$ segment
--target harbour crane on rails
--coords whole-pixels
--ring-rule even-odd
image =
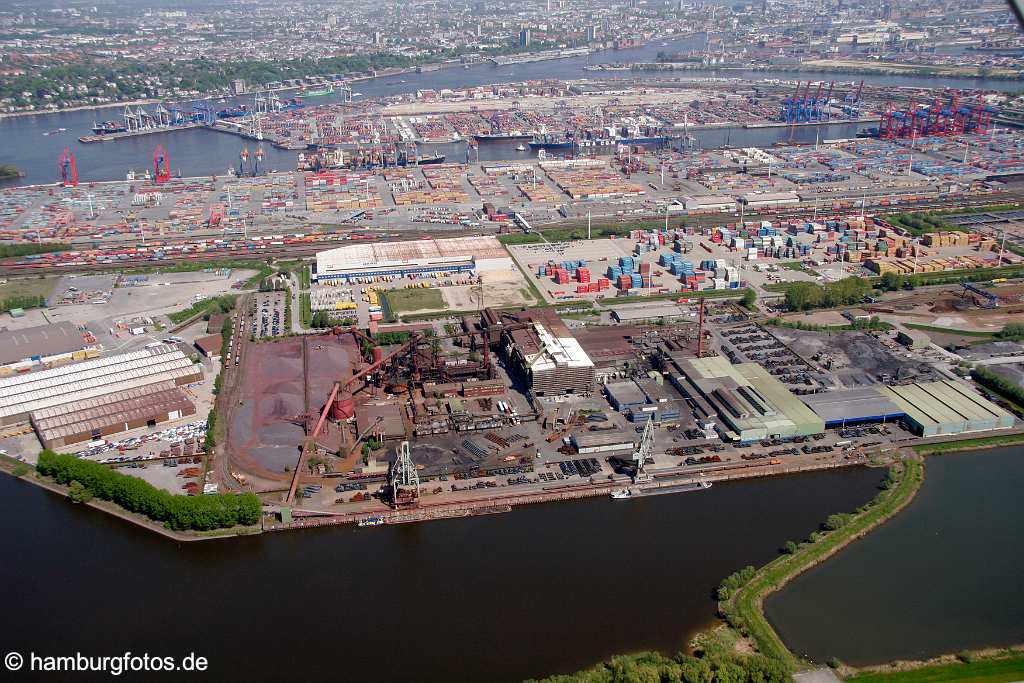
[[[59,160],[59,166],[63,187],[78,187],[78,172],[75,157],[66,146]]]
[[[646,469],[646,462],[648,458],[653,458],[654,441],[653,426],[653,416],[649,416],[644,428],[640,443],[633,455],[634,472],[633,479],[634,483],[645,483],[651,481],[652,477]]]
[[[386,494],[390,505],[395,508],[414,506],[418,500],[420,493],[420,483],[418,473],[411,457],[409,441],[403,441],[400,446],[397,460],[388,467]]]
[[[170,164],[169,157],[161,144],[158,144],[153,156],[154,172],[154,183],[159,184],[168,181],[171,177]]]

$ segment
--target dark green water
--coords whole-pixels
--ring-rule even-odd
[[[692,633],[714,620],[713,591],[721,579],[742,566],[767,562],[785,540],[805,536],[830,513],[853,509],[873,497],[884,472],[859,468],[718,485],[709,491],[618,502],[603,498],[563,504],[528,506],[508,514],[394,527],[313,529],[248,538],[177,545],[92,509],[77,507],[44,490],[0,474],[0,538],[4,539],[0,572],[7,618],[0,620],[0,650],[50,654],[118,655],[126,652],[181,656],[191,651],[209,658],[212,666],[206,680],[509,681],[577,670],[616,654],[653,648],[672,654],[683,648]]]
[[[805,573],[765,601],[767,615],[790,648],[822,663],[833,656],[853,665],[877,664],[898,659],[920,659],[970,648],[1024,643],[1024,536],[1021,525],[1024,514],[1024,447],[1009,448],[927,457],[924,486],[910,506],[892,520],[829,561]]]

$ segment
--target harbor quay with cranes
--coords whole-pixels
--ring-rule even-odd
[[[393,239],[418,235],[510,233],[566,226],[580,231],[596,224],[599,234],[622,233],[644,222],[726,228],[750,220],[771,220],[808,214],[812,221],[906,210],[965,209],[1019,203],[1022,133],[1015,129],[937,130],[927,117],[916,117],[922,123],[899,129],[886,124],[880,137],[709,150],[665,145],[616,145],[609,154],[561,155],[538,149],[537,157],[463,162],[419,154],[415,146],[384,159],[376,152],[320,149],[299,154],[294,171],[269,168],[261,147],[243,144],[223,175],[180,178],[171,142],[159,144],[119,181],[87,182],[73,151],[66,148],[54,165],[55,184],[0,188],[0,240],[16,244],[54,241],[70,245],[67,251],[4,260],[0,265],[12,273],[40,268],[113,266],[178,258],[254,253],[281,254],[292,248],[307,249],[298,256],[312,256],[310,243],[352,239]],[[989,238],[1000,237],[1003,226],[1012,241],[1022,238],[1016,226],[979,218],[977,231]]]
[[[728,126],[756,128],[874,122],[905,107],[918,116],[920,107],[949,111],[950,124],[942,128],[966,132],[985,127],[995,112],[992,96],[969,91],[932,95],[920,90],[911,95],[850,82],[798,80],[790,93],[791,82],[772,80],[708,79],[675,82],[668,80],[643,84],[617,80],[540,80],[462,88],[421,89],[405,95],[367,98],[353,91],[353,83],[339,82],[321,90],[304,90],[289,98],[277,92],[261,92],[216,103],[206,100],[156,106],[150,110],[138,105],[127,105],[119,119],[94,123],[92,134],[78,138],[83,143],[114,141],[128,137],[200,127],[225,132],[290,150],[358,146],[385,156],[394,145],[466,142],[470,144],[522,140],[532,149],[591,151],[620,144],[660,144],[675,140],[687,143],[691,131]],[[303,96],[317,97],[317,104],[307,104]],[[326,94],[333,98],[328,103],[320,100]]]

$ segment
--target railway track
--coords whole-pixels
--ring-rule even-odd
[[[0,275],[18,275],[48,273],[79,273],[121,271],[139,268],[157,268],[189,262],[215,262],[229,260],[254,260],[307,258],[327,249],[362,241],[380,242],[401,241],[423,237],[456,237],[479,234],[479,230],[455,229],[439,231],[416,228],[405,235],[389,235],[385,237],[356,240],[327,239],[297,244],[271,245],[259,248],[217,248],[199,252],[185,252],[178,254],[167,254],[160,258],[132,258],[90,263],[19,262],[15,259],[0,260]],[[1020,206],[1024,201],[1024,192],[1006,192],[982,197],[951,199],[932,198],[894,205],[868,204],[862,209],[858,206],[839,209],[820,209],[813,213],[813,207],[804,206],[744,214],[744,220],[809,220],[816,213],[819,220],[860,215],[862,211],[869,215],[892,211],[967,210],[1009,204]],[[736,217],[719,213],[686,217],[686,223],[694,227],[706,227],[723,225],[735,221]],[[656,220],[659,225],[664,215],[639,216],[621,225],[624,231]],[[165,244],[166,249],[196,243],[183,240]],[[120,249],[129,248],[130,244],[120,243],[115,246]],[[555,229],[558,224],[544,225]]]

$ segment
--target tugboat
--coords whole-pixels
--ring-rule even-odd
[[[373,516],[359,521],[358,524],[359,527],[363,527],[378,526],[383,525],[385,521],[383,516]]]

